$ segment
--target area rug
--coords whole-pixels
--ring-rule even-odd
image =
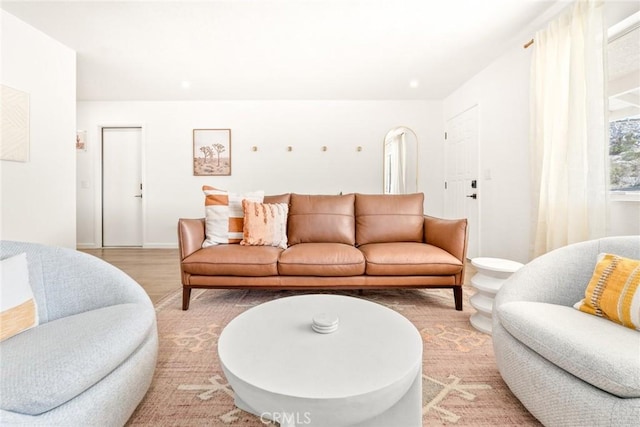
[[[220,368],[216,351],[218,337],[225,325],[243,311],[264,302],[301,293],[289,291],[237,290],[193,290],[189,311],[181,311],[181,291],[171,294],[156,305],[160,340],[158,364],[150,390],[129,421],[128,426],[149,425],[164,426],[265,426],[261,419],[234,407],[233,394]],[[331,292],[366,299],[394,309],[409,319],[421,333],[424,343],[423,386],[423,425],[430,426],[540,426],[511,393],[501,378],[495,365],[491,337],[472,328],[468,317],[474,312],[467,300],[472,290],[465,287],[465,310],[461,312],[454,309],[452,292],[448,290],[398,290],[366,291],[361,294],[356,291]]]

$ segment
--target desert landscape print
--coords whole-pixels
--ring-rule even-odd
[[[231,175],[231,129],[193,129],[193,170],[195,176]]]

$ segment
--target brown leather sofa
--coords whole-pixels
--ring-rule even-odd
[[[192,288],[321,289],[432,288],[453,288],[456,310],[462,310],[462,287],[464,275],[467,240],[467,219],[447,220],[423,215],[424,194],[416,193],[407,195],[372,195],[368,194],[322,195],[285,194],[265,197],[264,203],[289,203],[289,211],[287,229],[288,249],[266,246],[220,245],[202,248],[205,237],[205,219],[179,219],[178,228],[181,276],[183,287],[183,310],[188,310]]]

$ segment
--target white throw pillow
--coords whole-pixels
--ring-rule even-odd
[[[39,321],[37,306],[29,281],[29,275],[26,252],[0,261],[0,342],[38,325]]]
[[[234,193],[204,185],[202,189],[205,195],[205,240],[202,246],[204,248],[220,244],[239,244],[243,237],[243,233],[244,215],[242,205],[242,200],[245,199],[256,202],[262,202],[264,197],[264,191],[256,191],[243,194]]]

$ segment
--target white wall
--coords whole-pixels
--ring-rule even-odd
[[[480,256],[499,257],[527,263],[531,258],[533,213],[532,201],[529,129],[529,98],[531,49],[524,49],[516,38],[508,50],[488,67],[484,69],[443,100],[444,122],[474,105],[479,105],[480,154],[479,158],[480,248]],[[609,235],[640,234],[640,201],[611,201],[609,220]],[[607,2],[606,25],[611,26],[636,11],[638,6],[627,2]],[[564,6],[560,2],[557,8],[553,8],[522,33],[529,34],[545,26]],[[523,36],[521,41],[529,38]]]
[[[0,217],[0,239],[17,240],[36,242],[74,248],[76,243],[75,143],[76,99],[76,63],[75,52],[6,12],[0,9],[1,31],[1,51],[0,80],[3,84],[28,93],[30,100],[30,157],[28,163],[0,161]]]
[[[183,102],[78,102],[78,128],[88,131],[88,151],[79,153],[77,165],[78,199],[78,246],[89,247],[100,244],[100,126],[143,125],[144,233],[144,247],[176,246],[176,225],[179,217],[203,217],[202,185],[207,184],[237,192],[264,189],[267,195],[288,192],[326,194],[355,192],[378,193],[382,191],[382,146],[385,133],[393,127],[403,125],[414,129],[418,136],[420,145],[420,190],[425,192],[427,213],[441,212],[441,164],[442,114],[440,101],[187,101]],[[232,133],[232,176],[194,177],[192,170],[192,130],[198,128],[230,128]],[[327,152],[320,151],[322,146],[328,146]],[[286,146],[293,146],[293,151],[287,152]],[[258,151],[251,151],[251,146],[257,146]]]
[[[478,201],[480,205],[480,256],[505,258],[525,262],[529,260],[531,213],[531,199],[529,153],[529,68],[531,51],[518,46],[507,52],[445,99],[443,103],[444,122],[475,105],[479,106],[479,153]]]

